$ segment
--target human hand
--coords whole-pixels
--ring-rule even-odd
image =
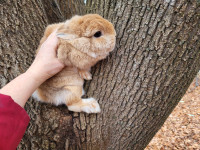
[[[61,63],[56,56],[57,47],[58,43],[58,40],[56,36],[56,32],[53,32],[41,46],[38,52],[34,61],[26,73],[28,73],[35,78],[36,81],[43,82],[57,73],[63,69],[64,65],[64,64]]]

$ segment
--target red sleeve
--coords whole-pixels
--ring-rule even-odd
[[[30,120],[30,119],[27,113],[21,106],[14,102],[12,98],[9,96],[0,94],[0,150],[16,150],[16,149],[22,138],[25,132],[27,127]]]

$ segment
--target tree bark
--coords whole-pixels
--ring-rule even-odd
[[[65,21],[68,17],[68,19],[70,18],[74,15],[80,15],[85,13],[85,6],[83,0],[42,0],[43,5],[45,10],[48,21],[49,24],[53,24],[52,23]]]
[[[114,24],[117,34],[117,41],[116,48],[107,59],[100,62],[92,69],[93,81],[86,81],[85,88],[88,97],[95,97],[100,104],[102,111],[100,114],[90,114],[69,112],[66,106],[62,106],[56,107],[49,104],[43,104],[30,99],[25,108],[29,114],[31,121],[22,141],[17,149],[40,149],[44,150],[81,149],[90,149],[94,150],[103,149],[126,149],[137,150],[144,149],[149,142],[162,125],[186,91],[192,80],[200,68],[200,1],[174,0],[136,0],[123,1],[121,0],[88,0],[85,6],[82,2],[77,0],[71,1],[75,8],[70,15],[65,14],[71,9],[69,8],[64,9],[61,1],[52,0],[48,3],[47,1],[8,1],[0,1],[0,7],[1,11],[0,24],[1,45],[0,54],[0,71],[1,87],[9,81],[27,69],[33,60],[35,51],[44,29],[47,23],[62,21],[75,13],[83,14],[86,13],[97,13],[108,19]],[[52,1],[57,2],[54,11],[49,8]],[[48,7],[50,11],[54,13],[48,13]],[[67,1],[66,6],[71,2]]]

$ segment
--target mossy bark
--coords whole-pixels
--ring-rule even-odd
[[[62,106],[56,107],[49,104],[43,104],[30,99],[25,107],[31,119],[29,126],[18,148],[19,149],[35,150],[40,149],[44,150],[81,149],[91,149],[95,150],[102,149],[126,149],[137,150],[144,149],[172,111],[186,91],[191,82],[200,68],[200,6],[199,1],[175,0],[156,0],[152,1],[132,0],[127,1],[117,0],[103,0],[87,1],[85,6],[82,1],[75,0],[66,1],[66,6],[64,7],[63,1],[54,0],[48,1],[12,1],[0,1],[0,38],[1,47],[0,52],[0,77],[2,86],[18,75],[26,70],[34,58],[34,54],[45,27],[48,23],[59,22],[64,20],[74,14],[97,13],[108,19],[114,24],[117,34],[117,41],[116,48],[107,59],[100,62],[92,68],[93,80],[86,82],[85,87],[87,96],[96,98],[100,104],[102,111],[100,114],[90,114],[69,112],[66,106]],[[73,6],[67,4],[69,3],[73,4]]]

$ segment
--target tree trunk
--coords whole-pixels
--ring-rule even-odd
[[[100,62],[92,69],[93,80],[86,82],[85,89],[88,97],[92,96],[96,98],[100,104],[102,111],[100,114],[90,114],[69,112],[66,106],[62,106],[56,107],[49,104],[43,104],[30,99],[25,108],[31,119],[29,126],[18,148],[19,149],[43,150],[84,149],[90,149],[94,150],[103,149],[126,149],[137,150],[144,149],[149,142],[165,121],[185,92],[193,79],[200,68],[200,3],[198,0],[194,1],[180,0],[148,0],[144,1],[140,0],[131,0],[127,1],[117,0],[88,0],[85,6],[81,0],[76,0],[66,1],[66,7],[70,3],[73,8],[68,16],[69,8],[64,9],[62,1],[53,0],[49,1],[34,1],[26,0],[20,2],[2,0],[0,4],[1,17],[0,18],[0,41],[1,45],[0,54],[0,71],[1,87],[9,81],[26,70],[33,60],[34,54],[47,22],[56,22],[64,20],[68,17],[75,13],[83,14],[85,13],[98,13],[111,21],[115,26],[117,33],[117,41],[116,48],[107,59]],[[49,8],[53,6],[57,6],[51,9]]]

